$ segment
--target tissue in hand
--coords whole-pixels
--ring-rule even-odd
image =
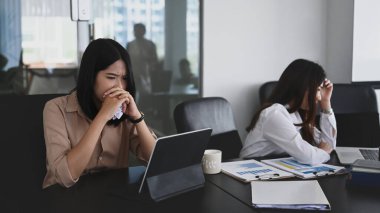
[[[122,106],[120,106],[117,110],[113,117],[112,118],[113,120],[118,119],[120,119],[121,118],[123,114],[122,110]]]

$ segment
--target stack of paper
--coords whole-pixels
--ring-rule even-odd
[[[311,165],[307,164],[302,164],[296,161],[293,157],[288,157],[290,158],[282,158],[267,160],[262,160],[263,163],[270,165],[277,168],[294,174],[304,179],[317,177],[336,174],[343,171],[346,171],[344,167],[335,166],[326,164]]]
[[[253,206],[257,208],[269,208],[292,209],[322,210],[332,210],[329,203],[319,184],[316,180],[310,180],[308,181],[255,181],[251,182],[252,202]]]
[[[240,161],[228,162],[222,163],[222,172],[245,182],[256,180],[266,180],[279,179],[291,177],[296,176],[291,173],[269,166],[255,160],[243,160],[245,161]]]

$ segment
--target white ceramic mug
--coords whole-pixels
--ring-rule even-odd
[[[202,168],[204,173],[207,174],[216,174],[220,172],[221,170],[221,165],[222,153],[220,150],[212,149],[207,149],[209,150],[205,150],[204,155],[202,161]]]

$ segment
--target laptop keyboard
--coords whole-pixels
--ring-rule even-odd
[[[380,151],[376,150],[360,149],[359,150],[363,156],[365,158],[363,159],[370,160],[379,160],[379,152]]]

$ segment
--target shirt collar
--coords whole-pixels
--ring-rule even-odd
[[[73,92],[72,93],[68,95],[66,108],[66,112],[73,112],[78,111],[79,107],[79,104],[77,98],[77,92],[75,91]]]

